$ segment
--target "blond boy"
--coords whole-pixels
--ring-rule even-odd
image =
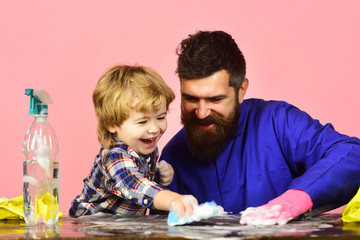
[[[156,165],[158,157],[157,143],[167,128],[167,112],[170,104],[175,98],[173,91],[167,86],[159,74],[149,67],[141,66],[118,65],[109,69],[101,76],[93,93],[93,101],[98,122],[97,132],[99,141],[102,145],[99,153],[96,157],[89,175],[84,181],[84,190],[73,200],[69,212],[69,216],[76,216],[88,215],[100,212],[125,215],[144,215],[147,208],[163,211],[174,211],[180,215],[192,213],[194,207],[198,205],[197,201],[192,195],[181,195],[165,189],[163,185],[168,186],[172,179],[173,171],[170,165],[161,160],[159,171],[159,181],[162,185],[156,182]]]

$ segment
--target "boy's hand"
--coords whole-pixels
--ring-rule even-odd
[[[171,211],[175,213],[179,218],[190,216],[198,206],[198,202],[196,198],[194,196],[190,195],[181,195],[175,192],[174,192],[167,190],[161,190],[154,196],[153,205],[154,203],[154,208],[160,211]]]
[[[181,196],[177,198],[170,202],[170,211],[174,212],[179,218],[186,217],[190,216],[198,206],[198,202],[196,198],[194,196],[190,195],[179,195]]]
[[[166,162],[165,160],[162,160],[157,163],[157,166],[159,174],[159,183],[163,186],[168,186],[172,182],[174,174],[174,171],[171,165]]]

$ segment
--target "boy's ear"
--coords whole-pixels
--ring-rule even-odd
[[[107,127],[107,128],[110,133],[115,133],[116,132],[116,128],[113,126],[108,127],[110,126]]]

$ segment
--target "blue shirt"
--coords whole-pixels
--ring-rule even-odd
[[[101,147],[100,153],[96,157],[90,173],[88,177],[84,179],[84,187],[81,194],[74,199],[69,210],[69,216],[77,216],[88,215],[100,212],[125,215],[144,215],[146,208],[153,208],[153,197],[161,190],[163,190],[162,186],[153,181],[155,178],[156,162],[158,157],[158,148],[151,154],[146,156],[137,154],[136,152],[118,139],[114,138],[111,148],[105,148]]]
[[[335,131],[331,124],[321,125],[318,120],[314,120],[306,113],[293,106],[284,102],[249,99],[239,105],[241,112],[238,125],[238,129],[233,140],[228,143],[224,150],[215,161],[207,162],[202,162],[196,159],[188,150],[188,141],[184,129],[180,130],[166,146],[163,151],[161,157],[173,166],[175,173],[174,179],[168,189],[183,194],[193,194],[200,203],[213,200],[229,212],[238,213],[248,207],[262,205],[290,189],[300,189],[309,194],[313,202],[313,208],[329,207],[334,208],[347,203],[356,192],[360,184],[360,142],[358,138],[346,136]]]

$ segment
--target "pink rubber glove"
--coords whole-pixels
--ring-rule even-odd
[[[240,220],[240,224],[257,225],[274,225],[276,224],[281,225],[285,224],[292,219],[297,216],[311,209],[313,205],[312,201],[309,195],[305,192],[301,190],[290,189],[278,197],[270,201],[266,204],[259,207],[248,207],[245,211],[241,212],[242,215]]]
[[[164,186],[168,186],[172,182],[174,174],[174,171],[171,165],[166,162],[165,160],[162,160],[157,163],[157,167],[159,172],[159,183]]]

